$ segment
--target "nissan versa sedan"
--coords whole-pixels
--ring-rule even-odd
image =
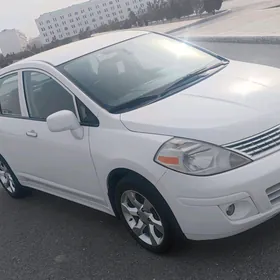
[[[280,212],[280,69],[228,60],[198,47],[172,37],[155,33],[135,31],[123,31],[100,35],[39,54],[6,67],[0,71],[0,177],[2,185],[12,198],[24,197],[34,188],[96,209],[120,218],[133,237],[146,249],[158,253],[166,251],[182,233],[189,239],[196,240],[215,239],[234,235],[260,224]]]

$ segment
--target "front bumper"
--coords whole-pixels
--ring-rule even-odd
[[[198,240],[222,238],[240,233],[257,225],[280,213],[280,151],[264,158],[260,159],[240,168],[217,175],[205,177],[200,177],[190,176],[172,171],[168,170],[158,182],[157,187],[164,196],[175,216],[182,230],[189,239]],[[279,188],[279,202],[272,203],[267,193],[267,189],[273,186],[273,198],[277,197]],[[226,212],[227,206],[233,204],[236,206],[234,215],[228,216]]]

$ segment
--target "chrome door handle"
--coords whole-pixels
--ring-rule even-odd
[[[38,136],[36,132],[33,130],[26,132],[26,135],[30,137],[37,137]]]

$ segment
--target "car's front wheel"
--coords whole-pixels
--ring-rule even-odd
[[[174,238],[178,229],[176,225],[175,219],[170,209],[165,201],[152,184],[148,183],[144,178],[132,176],[129,175],[121,180],[116,187],[116,203],[117,209],[126,227],[134,238],[145,248],[156,253],[162,253],[168,250],[173,244]]]
[[[24,197],[30,193],[30,190],[22,186],[21,185],[17,179],[15,175],[8,164],[2,156],[0,156],[0,182],[3,187],[8,193],[11,197],[16,198],[20,198]]]

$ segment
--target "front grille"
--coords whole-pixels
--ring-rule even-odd
[[[273,186],[268,188],[266,191],[267,194],[270,201],[272,205],[274,205],[278,203],[280,203],[280,184],[277,184]]]
[[[280,148],[280,126],[278,126],[248,138],[246,138],[237,142],[225,145],[226,148],[235,150],[243,153],[251,157],[263,155],[261,154],[268,152],[273,149],[278,148],[276,147]]]

